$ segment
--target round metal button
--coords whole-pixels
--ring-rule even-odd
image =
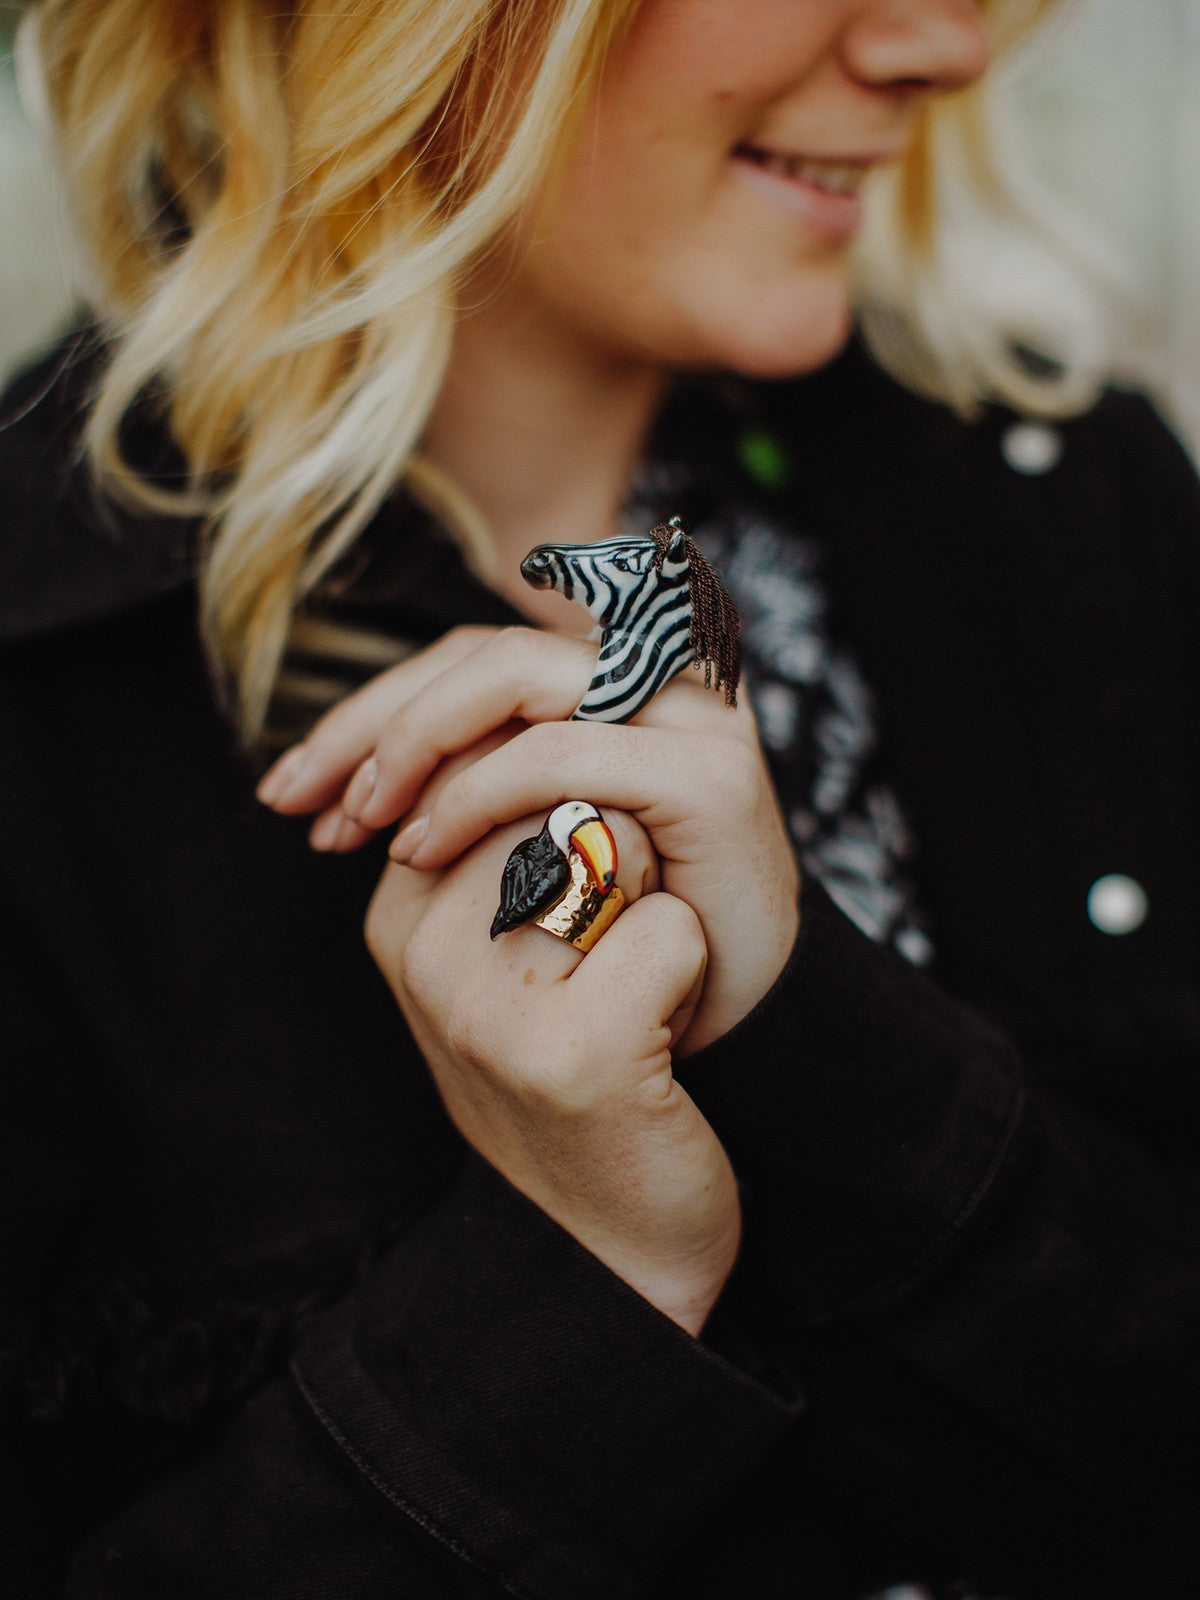
[[[1012,424],[1001,437],[1001,450],[1005,460],[1012,470],[1026,476],[1039,476],[1050,472],[1057,466],[1063,455],[1064,443],[1060,430],[1046,424],[1030,421],[1023,421]]]
[[[1134,878],[1121,874],[1110,874],[1098,879],[1089,890],[1087,900],[1087,914],[1094,927],[1107,935],[1120,936],[1132,933],[1144,923],[1148,914],[1149,902],[1145,890]]]

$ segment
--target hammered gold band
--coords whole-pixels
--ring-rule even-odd
[[[585,864],[573,851],[570,857],[571,883],[563,896],[543,915],[535,920],[535,925],[563,940],[585,953],[590,951],[619,915],[625,904],[625,899],[619,887],[614,884],[603,896],[592,881]]]

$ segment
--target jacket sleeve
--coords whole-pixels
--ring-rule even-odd
[[[1012,1044],[854,928],[817,885],[809,884],[798,945],[775,989],[739,1029],[686,1064],[679,1075],[726,1145],[746,1192],[748,1265],[771,1281],[803,1367],[815,1427],[867,1502],[977,1566],[989,1550],[1008,1571],[1024,1550],[1044,1573],[1067,1528],[1077,1568],[1080,1549],[1107,1550],[1105,1523],[1154,1570],[1191,1572],[1200,1499],[1193,1442],[1200,1419],[1200,1184],[1194,1171],[1158,1159],[1129,1137],[1025,1084]]]
[[[801,1414],[802,1403],[786,1371],[760,1377],[740,1351],[737,1365],[658,1312],[478,1157],[468,1155],[457,1178],[336,1301],[307,1313],[291,1341],[293,1360],[252,1355],[263,1330],[250,1330],[253,1391],[247,1403],[208,1405],[194,1422],[174,1415],[174,1366],[127,1404],[114,1391],[137,1374],[110,1369],[103,1345],[92,1377],[92,1313],[83,1333],[71,1319],[68,1265],[88,1213],[91,1175],[113,1133],[87,1090],[95,1056],[0,876],[0,1006],[5,1114],[0,1120],[0,1476],[0,1592],[60,1596],[69,1551],[76,1550],[65,1592],[73,1600],[136,1600],[397,1595],[584,1600],[639,1595],[661,1557],[763,1460]],[[59,1289],[67,1290],[67,1321],[44,1310]],[[192,1463],[168,1477],[163,1460]],[[234,1414],[218,1438],[217,1417]]]
[[[338,1303],[313,1311],[300,1326],[290,1370],[266,1382],[192,1466],[166,1479],[150,1455],[131,1467],[137,1420],[130,1416],[109,1441],[113,1461],[154,1486],[89,1535],[73,1561],[65,1592],[73,1600],[172,1600],[394,1596],[603,1600],[643,1593],[646,1576],[666,1550],[766,1456],[803,1409],[787,1376],[759,1381],[660,1314],[481,1160],[469,1155],[453,1188],[417,1220]],[[47,1421],[64,1396],[47,1367],[55,1352],[37,1339],[39,1288],[86,1200],[94,1115],[87,1101],[86,1047],[9,914],[0,973],[6,1092],[0,1194],[6,1199],[0,1304],[0,1476],[7,1508],[0,1520],[0,1589],[15,1596],[62,1594],[60,1568],[76,1534],[74,1500],[89,1508],[112,1497],[79,1450],[90,1428],[86,1416]]]
[[[424,1216],[349,1299],[313,1316],[301,1334],[290,1375],[262,1389],[207,1458],[130,1507],[93,1539],[75,1563],[68,1594],[117,1600],[148,1597],[370,1595],[584,1597],[633,1595],[650,1564],[764,1455],[797,1413],[795,1397],[771,1392],[660,1315],[481,1161],[471,1157],[453,1193]]]
[[[991,1551],[1000,1571],[1024,1555],[1047,1583],[1061,1560],[1072,1583],[1094,1561],[1094,1593],[1182,1594],[1195,1584],[1200,1501],[1194,1442],[1200,1420],[1200,1182],[1194,1166],[1195,1090],[1180,1064],[1189,1048],[1196,1073],[1195,989],[1173,998],[1178,1043],[1170,1060],[1142,1051],[1135,1065],[1173,1136],[1156,1140],[1125,1119],[1103,1082],[1109,1063],[1094,1063],[1095,1099],[1089,1107],[1055,1085],[1044,1064],[897,957],[860,934],[815,882],[805,883],[798,942],[773,991],[731,1034],[681,1066],[680,1077],[724,1142],[746,1191],[747,1249],[754,1269],[770,1282],[803,1364],[818,1452],[864,1503],[981,1569]],[[1161,426],[1145,427],[1137,472],[1125,471],[1132,527],[1152,530],[1171,556],[1157,557],[1163,590],[1183,612],[1200,592],[1200,514],[1194,475]],[[1138,1569],[1127,1589],[1114,1576],[1119,1549]]]

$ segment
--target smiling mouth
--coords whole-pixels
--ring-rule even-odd
[[[793,155],[742,144],[734,149],[733,156],[777,177],[808,185],[831,195],[852,196],[858,193],[874,163],[869,161],[840,161],[820,160],[801,155]]]

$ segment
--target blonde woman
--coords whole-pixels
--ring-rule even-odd
[[[1061,320],[948,227],[965,210],[998,215],[976,89],[991,56],[1044,8],[957,0],[298,0],[44,0],[26,22],[25,73],[64,168],[91,271],[90,322],[9,389],[0,436],[5,1094],[5,1593],[111,1597],[862,1596],[882,1588],[1023,1596],[1188,1594],[1197,1506],[1196,901],[1197,486],[1178,449],[1142,401],[1096,393],[1104,349],[1078,291]],[[720,569],[742,615],[745,684],[736,710],[685,671],[625,727],[570,721],[596,665],[583,611],[519,578],[529,547],[639,533],[677,513]],[[585,955],[531,925],[488,938],[507,855],[569,799],[599,807],[616,838],[625,910]],[[1010,210],[1017,260],[1043,248]]]

